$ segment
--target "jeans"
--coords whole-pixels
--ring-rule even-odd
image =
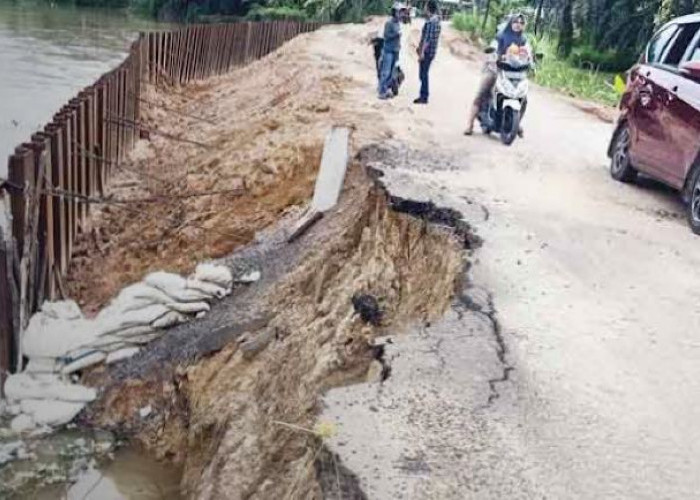
[[[384,51],[382,54],[380,75],[379,88],[379,95],[382,96],[386,94],[390,86],[393,70],[398,60],[398,52],[388,52]]]
[[[427,101],[429,96],[429,69],[433,60],[434,56],[429,57],[425,57],[420,61],[419,68],[419,75],[421,83],[420,94],[420,98]]]

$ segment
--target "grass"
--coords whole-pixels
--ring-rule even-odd
[[[577,66],[568,61],[558,58],[553,44],[547,37],[533,41],[533,50],[545,56],[537,65],[533,75],[533,81],[542,86],[558,90],[570,96],[592,101],[611,106],[615,106],[619,100],[619,95],[613,86],[615,73],[600,71],[591,64],[583,61]]]
[[[543,54],[544,58],[537,64],[532,78],[534,82],[542,86],[558,90],[570,96],[612,106],[616,105],[619,99],[619,95],[613,86],[615,73],[599,71],[597,67],[583,60],[579,60],[577,64],[559,58],[556,54],[555,44],[547,37],[534,39],[531,35],[530,39],[535,53]],[[452,18],[452,24],[458,30],[464,33],[474,42],[478,42],[482,39],[490,39],[496,31],[495,19],[488,23],[486,29],[482,30],[482,20],[470,13],[457,13]]]

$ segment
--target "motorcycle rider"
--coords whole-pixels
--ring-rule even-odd
[[[473,135],[473,130],[474,122],[477,117],[483,103],[488,101],[491,97],[491,93],[497,78],[497,69],[496,62],[504,58],[508,51],[518,51],[522,57],[531,58],[531,50],[524,32],[526,25],[526,19],[524,15],[519,13],[510,17],[504,29],[497,34],[496,38],[492,44],[495,48],[495,58],[489,58],[485,64],[482,78],[477,95],[472,105],[468,119],[467,127],[464,133],[466,135]],[[523,131],[521,126],[518,134],[522,137]],[[524,116],[525,109],[524,105],[522,112]]]

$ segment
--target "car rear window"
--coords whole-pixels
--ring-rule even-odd
[[[677,31],[669,45],[669,49],[663,57],[662,65],[677,67],[682,60],[688,49],[689,44],[692,42],[700,27],[700,23],[682,25]]]
[[[666,47],[671,39],[676,33],[678,29],[678,25],[673,24],[663,29],[653,38],[648,47],[647,52],[647,63],[652,64],[660,62],[661,57]]]

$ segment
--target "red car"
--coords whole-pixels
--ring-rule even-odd
[[[617,180],[632,183],[640,172],[657,179],[681,192],[688,205],[687,212],[688,222],[695,233],[700,235],[700,13],[673,20],[660,29],[649,43],[638,64],[630,70],[626,90],[620,102],[621,113],[607,153],[611,159],[611,176]]]

